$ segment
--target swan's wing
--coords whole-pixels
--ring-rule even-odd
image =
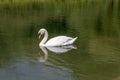
[[[63,45],[67,42],[71,41],[73,38],[72,37],[62,36],[59,36],[52,38],[49,40],[48,39],[48,43],[47,41],[45,45],[48,46],[52,46]]]

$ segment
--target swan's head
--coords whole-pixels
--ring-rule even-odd
[[[39,30],[38,33],[38,37],[40,40],[41,35],[43,35],[45,33],[46,29],[43,28]]]

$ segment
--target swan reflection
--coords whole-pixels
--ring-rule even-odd
[[[65,53],[73,49],[77,49],[78,48],[72,45],[68,45],[70,46],[59,46],[57,47],[53,46],[55,47],[50,46],[48,47],[40,46],[41,51],[42,49],[43,54],[40,53],[39,61],[41,62],[45,62],[47,60],[48,56],[48,51],[49,51],[60,54],[63,53]]]
[[[45,62],[47,60],[48,56],[48,52],[46,48],[47,47],[40,46],[41,51],[42,49],[43,54],[39,53],[40,56],[39,59],[40,62]]]

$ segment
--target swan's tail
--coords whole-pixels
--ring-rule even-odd
[[[73,44],[76,40],[78,37],[76,37],[72,39],[69,43]]]
[[[63,45],[69,45],[74,43],[78,37],[77,37],[73,38],[73,39],[69,41],[65,44]]]
[[[64,45],[69,45],[73,44],[78,37],[76,37],[63,44]]]

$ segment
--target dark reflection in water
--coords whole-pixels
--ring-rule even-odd
[[[3,80],[31,80],[29,79],[38,80],[42,79],[45,80],[119,80],[120,78],[120,21],[120,0],[112,0],[104,1],[106,0],[97,1],[91,0],[93,1],[77,1],[79,0],[73,1],[61,1],[57,0],[52,2],[47,1],[43,2],[37,2],[29,3],[25,5],[20,5],[15,4],[11,5],[6,4],[0,7],[0,78]],[[42,40],[38,40],[37,35],[38,30],[43,27],[47,29],[49,33],[49,38],[60,35],[65,35],[73,37],[79,36],[75,43],[78,49],[72,49],[69,51],[62,54],[57,54],[52,50],[57,48],[52,48],[50,52],[49,47],[48,51],[47,49],[48,56],[39,57],[44,54],[39,48],[38,44]],[[60,48],[56,51],[62,51]],[[39,63],[38,59],[43,61]]]

